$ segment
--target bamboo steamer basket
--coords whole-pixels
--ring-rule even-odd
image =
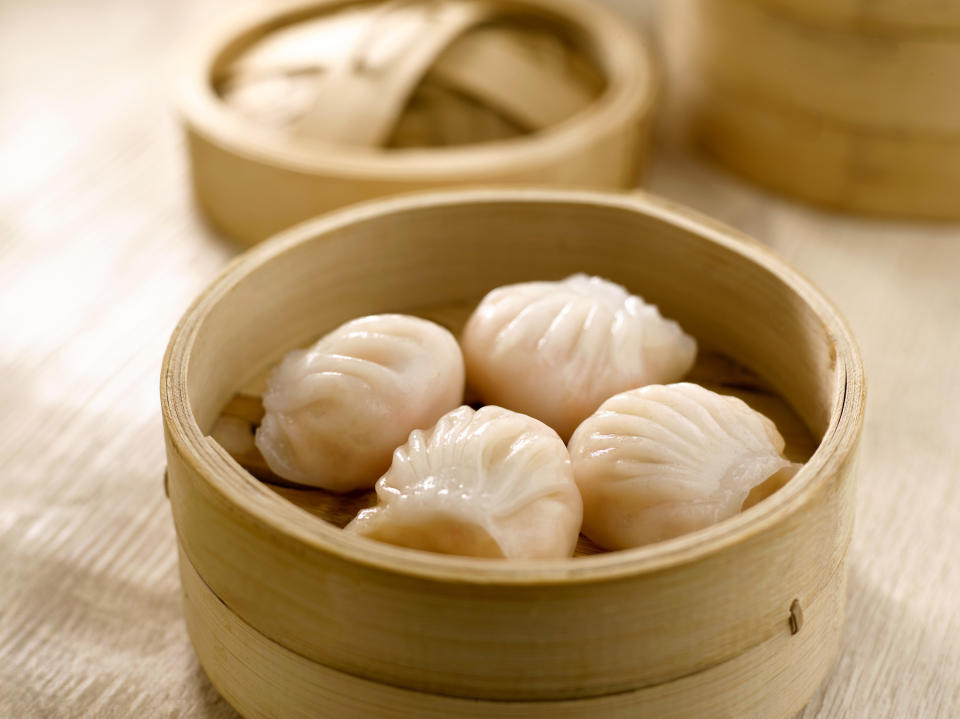
[[[960,152],[960,95],[956,91],[956,72],[960,65],[960,33],[935,33],[904,28],[896,32],[849,24],[827,23],[785,10],[772,0],[681,0],[666,6],[664,32],[679,96],[692,117],[693,134],[707,151],[727,166],[768,187],[835,208],[869,213],[945,219],[960,218],[960,201],[955,190]]]
[[[715,159],[750,180],[774,190],[835,209],[881,215],[953,220],[960,218],[960,142],[936,136],[924,137],[875,132],[852,132],[810,116],[789,112],[765,102],[716,87],[699,91],[691,103],[694,134],[699,144]]]
[[[181,74],[180,111],[186,129],[194,190],[199,204],[215,226],[244,243],[255,243],[299,221],[346,204],[388,194],[446,185],[519,183],[617,189],[634,186],[645,161],[651,114],[657,90],[657,73],[650,53],[633,30],[606,9],[586,0],[396,0],[384,3],[355,0],[301,0],[268,8],[200,39]],[[287,89],[278,101],[270,88],[275,86]]]
[[[189,309],[173,334],[164,362],[161,391],[168,463],[166,483],[178,534],[186,623],[202,665],[223,696],[247,717],[636,717],[792,717],[820,684],[837,651],[844,607],[845,557],[852,529],[855,451],[863,418],[864,390],[860,355],[845,323],[817,290],[763,247],[717,223],[656,198],[575,191],[502,189],[453,191],[389,199],[353,207],[298,226],[238,258]],[[807,463],[783,488],[728,521],[670,541],[622,552],[596,553],[585,545],[569,560],[510,562],[429,554],[344,535],[338,528],[352,516],[356,499],[258,482],[213,436],[231,408],[257,394],[258,378],[287,351],[358,315],[389,311],[428,316],[456,330],[481,296],[492,287],[523,280],[559,278],[579,271],[603,275],[641,293],[698,338],[702,349],[691,379],[741,397],[776,421],[787,440],[787,455]]]

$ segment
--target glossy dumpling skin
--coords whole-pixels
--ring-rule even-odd
[[[263,399],[265,414],[254,441],[273,472],[290,481],[340,492],[371,487],[389,466],[393,450],[405,441],[412,429],[432,426],[443,414],[462,404],[465,366],[457,343],[451,332],[427,320],[405,315],[387,314],[358,318],[335,329],[308,349],[291,351],[270,375]]]
[[[487,294],[468,321],[461,336],[468,382],[485,403],[499,405],[533,416],[554,428],[564,439],[607,398],[619,392],[647,384],[677,381],[692,367],[696,353],[696,341],[684,333],[677,323],[663,318],[656,307],[629,293],[622,287],[604,279],[578,274],[558,282],[530,282],[501,287]]]
[[[553,430],[533,418],[490,405],[478,410],[463,406],[443,416],[433,429],[412,431],[407,443],[396,450],[391,467],[376,484],[378,506],[361,511],[345,530],[391,544],[440,553],[482,557],[547,559],[571,556],[577,543],[582,517],[582,507],[565,444]]]
[[[628,391],[610,398],[576,430],[568,445],[576,479],[584,501],[583,533],[605,549],[622,549],[660,541],[702,528],[739,513],[751,491],[767,482],[791,476],[799,467],[783,457],[784,441],[773,422],[735,397],[720,395],[690,382],[667,385],[654,385]]]

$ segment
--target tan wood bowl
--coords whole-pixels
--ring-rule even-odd
[[[960,219],[960,201],[956,190],[960,169],[960,99],[956,76],[960,63],[960,33],[941,33],[906,29],[896,33],[848,24],[822,24],[802,13],[786,12],[772,0],[676,0],[665,12],[664,35],[678,96],[693,118],[694,137],[724,164],[765,186],[839,209],[877,214],[940,219]]]
[[[168,458],[167,486],[180,545],[185,613],[195,648],[213,684],[247,717],[482,717],[696,717],[741,716],[787,719],[804,705],[835,657],[843,615],[846,552],[852,529],[855,454],[864,411],[863,375],[858,350],[842,318],[814,287],[763,247],[734,231],[657,198],[571,191],[506,189],[450,191],[359,205],[296,227],[237,259],[185,314],[172,337],[164,362],[161,392]],[[512,562],[434,555],[345,535],[339,530],[354,499],[269,485],[254,478],[211,435],[223,415],[283,353],[356,316],[385,311],[417,313],[456,327],[470,307],[494,286],[523,280],[558,278],[581,271],[609,277],[654,302],[700,340],[702,351],[691,379],[742,397],[775,420],[788,441],[788,455],[807,463],[788,484],[734,518],[674,540],[627,551],[592,554],[588,546],[568,560]]]
[[[293,224],[342,205],[393,193],[447,185],[496,184],[534,184],[618,189],[634,186],[645,161],[652,111],[658,88],[657,73],[651,54],[632,28],[603,7],[587,0],[482,0],[496,12],[562,28],[599,73],[601,85],[597,96],[564,120],[540,126],[549,116],[548,100],[559,102],[557,88],[547,94],[528,74],[510,71],[518,65],[501,54],[491,57],[480,42],[444,63],[443,81],[452,82],[466,75],[483,92],[525,98],[513,108],[530,117],[537,130],[516,137],[441,147],[388,147],[304,136],[260,123],[228,105],[213,86],[222,66],[244,48],[271,32],[339,10],[368,5],[359,0],[300,0],[273,6],[200,39],[180,74],[179,106],[187,135],[193,183],[198,202],[214,225],[244,243],[255,243]],[[368,118],[377,128],[357,127],[372,142],[402,107],[396,103],[409,89],[410,73],[424,68],[412,61],[391,75],[393,64],[384,65],[383,86],[368,87],[381,76],[373,72],[363,77],[359,88],[346,81],[343,103],[330,102],[323,106],[347,115],[325,118],[327,137],[359,125],[355,118]],[[423,114],[411,116],[401,130],[405,137],[419,133]],[[463,123],[465,109],[446,102],[444,106]],[[470,57],[490,76],[471,71]],[[327,85],[327,96],[339,97],[336,87]],[[351,111],[354,102],[361,102],[362,112]]]

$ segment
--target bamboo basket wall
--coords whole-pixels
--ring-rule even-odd
[[[187,135],[193,182],[198,202],[214,225],[240,241],[254,243],[290,225],[342,205],[387,194],[446,185],[515,183],[610,188],[634,187],[645,160],[651,114],[657,91],[656,69],[647,48],[630,26],[590,0],[391,0],[300,0],[273,6],[200,39],[181,74],[180,108]]]
[[[186,620],[197,654],[214,685],[245,717],[269,717],[656,717],[686,719],[727,716],[787,719],[802,707],[821,681],[837,651],[844,607],[845,557],[852,530],[855,452],[863,417],[864,389],[859,353],[842,319],[812,286],[761,246],[714,222],[654,198],[553,190],[461,190],[366,203],[294,228],[236,260],[184,315],[171,340],[164,363],[161,391],[168,460],[167,487],[177,531]],[[258,392],[259,377],[284,354],[352,317],[379,312],[406,312],[433,318],[456,331],[476,302],[492,287],[523,280],[561,278],[576,271],[604,275],[655,302],[697,338],[702,349],[691,379],[738,396],[774,419],[787,440],[787,456],[807,463],[787,485],[733,519],[673,540],[627,551],[598,553],[583,545],[571,560],[511,562],[437,555],[387,545],[340,533],[357,506],[319,490],[300,490],[259,482],[214,436],[223,421]]]
[[[791,0],[682,0],[664,5],[664,39],[680,95],[692,115],[692,132],[701,145],[722,163],[764,186],[835,208],[868,213],[945,219],[960,218],[960,97],[956,78],[960,65],[960,5],[953,3],[911,3],[917,11],[909,22],[906,2],[855,4],[796,3]],[[946,26],[936,28],[936,17]]]

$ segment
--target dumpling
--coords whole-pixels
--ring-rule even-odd
[[[290,481],[340,492],[371,487],[389,466],[393,450],[405,441],[412,429],[432,426],[443,414],[463,403],[464,365],[459,347],[451,332],[427,320],[405,315],[387,314],[358,318],[335,329],[308,349],[290,352],[270,375],[263,399],[265,414],[254,441],[272,471]]]
[[[465,405],[445,415],[431,430],[412,432],[407,443],[395,451],[391,467],[376,484],[378,506],[361,511],[345,530],[388,543],[439,553],[501,558],[559,558],[571,556],[577,543],[582,517],[582,504],[565,445],[553,430],[533,418],[498,407],[486,406],[477,411]]]
[[[642,385],[676,381],[689,371],[696,357],[696,341],[682,331],[676,322],[662,318],[657,308],[612,282],[578,273],[560,282],[530,282],[501,287],[488,293],[466,323],[461,339],[469,384],[483,401],[527,414],[550,425],[566,440],[578,424],[613,394]]]
[[[654,385],[628,391],[610,398],[578,427],[568,444],[575,476],[584,501],[583,534],[605,549],[622,549],[659,541],[697,530],[739,513],[751,491],[767,482],[784,482],[800,467],[782,456],[785,443],[772,421],[737,398],[721,395],[692,383],[666,385]]]

